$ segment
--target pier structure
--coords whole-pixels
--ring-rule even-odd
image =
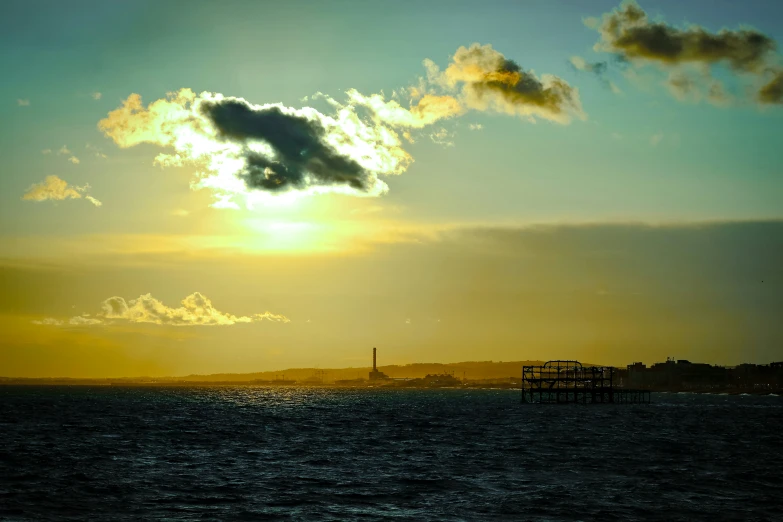
[[[555,404],[570,404],[574,403],[589,404],[599,403],[646,404],[650,403],[650,391],[623,388],[616,385],[615,378],[615,368],[610,366],[583,366],[580,362],[573,360],[553,360],[540,365],[523,366],[522,370],[521,391],[523,403]]]

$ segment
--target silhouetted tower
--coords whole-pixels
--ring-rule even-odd
[[[377,350],[374,346],[373,351],[373,368],[369,375],[369,380],[384,380],[389,378],[385,374],[377,370],[377,363],[376,354]]]

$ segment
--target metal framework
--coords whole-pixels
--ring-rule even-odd
[[[638,390],[615,387],[614,378],[615,368],[610,366],[598,366],[584,367],[576,360],[553,360],[538,366],[523,366],[521,388],[523,403],[557,404],[587,403],[642,403],[646,404],[650,402],[650,392],[646,390]]]

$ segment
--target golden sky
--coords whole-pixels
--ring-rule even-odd
[[[126,12],[99,2],[89,16],[60,5],[34,12],[16,4],[13,24],[1,26],[4,68],[15,74],[0,90],[3,102],[0,149],[6,162],[0,178],[0,376],[126,376],[258,371],[298,367],[367,366],[369,349],[378,346],[385,364],[573,358],[609,364],[664,360],[666,356],[723,364],[783,360],[783,199],[781,113],[783,68],[776,43],[783,33],[781,6],[758,2],[709,10],[709,2],[569,4],[491,2],[477,12],[464,4],[425,3],[415,20],[362,3],[306,9],[250,3],[247,13],[203,2],[187,14],[141,0]]]

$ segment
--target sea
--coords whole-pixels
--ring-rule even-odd
[[[404,390],[234,386],[176,387],[4,386],[0,388],[0,521],[92,520],[353,520],[468,521],[531,520],[566,521],[783,520],[783,398],[774,396],[653,393],[650,405],[521,405],[519,390]]]

